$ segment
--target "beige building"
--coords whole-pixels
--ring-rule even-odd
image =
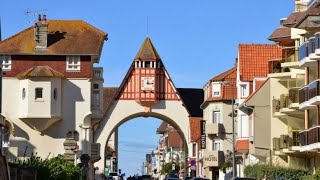
[[[235,67],[218,75],[210,80],[204,87],[205,100],[201,106],[203,110],[203,118],[206,123],[205,127],[206,139],[206,149],[202,149],[200,154],[201,170],[199,173],[202,176],[212,179],[220,179],[231,178],[232,174],[230,170],[223,172],[220,168],[226,161],[232,152],[232,119],[231,115],[232,111],[232,103],[236,98],[236,87],[234,87],[236,78],[236,67]],[[222,81],[226,81],[231,84],[224,85]]]

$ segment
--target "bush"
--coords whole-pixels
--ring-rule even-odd
[[[11,163],[16,164],[23,167],[33,167],[37,168],[37,179],[42,180],[40,179],[53,180],[76,180],[80,179],[81,173],[81,168],[77,167],[63,159],[64,158],[60,155],[51,159],[46,159],[44,160],[37,156],[31,156],[31,157],[25,160],[16,160]]]
[[[278,178],[286,180],[288,179],[293,180],[298,180],[302,178],[303,177],[308,177],[306,176],[311,174],[306,170],[298,169],[291,169],[283,167],[274,166],[259,164],[255,164],[257,165],[248,166],[244,169],[244,173],[246,177],[254,178],[259,179],[263,179],[264,175],[267,175],[268,179],[272,180],[276,180]]]

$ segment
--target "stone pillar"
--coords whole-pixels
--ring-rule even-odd
[[[75,151],[78,150],[78,146],[77,143],[74,138],[66,138],[65,142],[63,143],[65,151],[64,155],[64,159],[65,159],[71,163],[73,163],[74,165],[75,157]]]

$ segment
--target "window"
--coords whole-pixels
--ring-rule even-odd
[[[192,157],[196,157],[196,150],[197,152],[196,148],[196,144],[194,144],[196,143],[192,144]]]
[[[221,120],[220,113],[221,115],[220,111],[213,111],[213,123],[221,123]]]
[[[150,61],[146,61],[145,64],[145,68],[151,68],[151,62]]]
[[[220,142],[218,141],[213,140],[213,151],[220,151]]]
[[[92,104],[93,106],[98,107],[100,106],[100,95],[99,91],[93,91]]]
[[[241,90],[240,94],[241,92],[241,97],[244,98],[248,96],[248,89],[246,84],[242,85],[240,85],[240,92]]]
[[[93,89],[99,89],[99,84],[93,84]]]
[[[0,60],[2,63],[2,69],[5,71],[11,70],[11,56],[9,55],[2,55],[1,57],[0,55]]]
[[[58,95],[57,88],[54,88],[53,95],[54,100],[57,100]]]
[[[221,95],[221,92],[220,94],[221,90],[221,84],[219,83],[212,83],[212,95],[213,97],[217,97]]]
[[[67,59],[67,65],[66,70],[69,71],[80,71],[80,56],[68,56]]]
[[[239,137],[249,137],[249,119],[247,115],[241,115],[240,118],[240,128],[241,128],[239,132],[240,132]]]
[[[43,88],[36,88],[35,91],[35,99],[42,99],[43,97]]]
[[[26,93],[26,91],[24,87],[22,90],[22,99],[25,99]]]

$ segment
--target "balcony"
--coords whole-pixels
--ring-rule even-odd
[[[309,102],[308,92],[309,90],[309,86],[305,86],[299,89],[299,109],[302,110],[309,109],[313,107],[314,107],[314,105],[310,105]]]
[[[203,156],[204,168],[209,167],[220,167],[225,161],[224,152],[222,151],[204,151]]]
[[[308,151],[308,152],[312,151],[316,151],[320,149],[320,126],[316,126],[316,127],[311,128],[300,132],[300,137],[301,147],[300,151]]]
[[[287,115],[283,113],[280,112],[280,100],[278,99],[273,99],[273,116],[277,118],[286,117],[287,117]]]
[[[320,95],[319,88],[320,84],[319,83],[320,79],[316,80],[310,83],[308,88],[308,92],[309,104],[312,105],[316,105],[320,104]]]
[[[300,150],[300,145],[299,132],[297,131],[293,131],[286,134],[280,135],[280,137],[273,138],[273,150],[275,153],[275,155],[282,155],[297,152]]]
[[[207,123],[206,126],[205,130],[206,134],[210,137],[208,138],[218,137],[222,135],[224,131],[224,127],[223,124],[219,123]]]
[[[299,64],[302,66],[308,67],[312,67],[316,65],[315,62],[318,60],[320,60],[320,34],[318,33],[317,33],[312,37],[310,37],[308,41],[304,42],[299,48]]]
[[[289,108],[298,109],[299,105],[299,89],[301,88],[297,87],[292,87],[294,88],[290,88],[289,91],[288,107]]]
[[[92,71],[92,79],[95,80],[102,80],[103,82],[103,68],[101,67],[94,67]]]
[[[101,159],[100,152],[100,143],[92,143],[91,146],[91,152],[90,161],[92,162],[96,162]]]

